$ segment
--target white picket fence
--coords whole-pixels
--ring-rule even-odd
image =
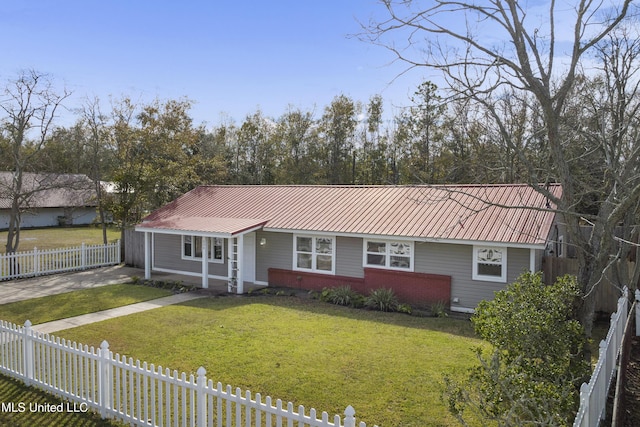
[[[7,280],[30,277],[63,272],[82,270],[120,263],[120,240],[116,242],[104,245],[87,245],[83,243],[81,246],[55,249],[41,250],[36,248],[32,251],[19,252],[6,254],[0,254],[0,280]]]
[[[621,346],[628,314],[628,290],[625,286],[622,296],[618,300],[616,312],[611,315],[610,327],[605,340],[600,341],[599,350],[599,358],[588,383],[583,383],[580,389],[580,406],[573,425],[575,427],[597,427],[604,418],[608,394],[614,375]]]
[[[35,331],[28,320],[23,327],[0,320],[0,372],[22,380],[28,385],[33,385],[72,402],[71,410],[76,411],[90,408],[100,413],[103,418],[115,418],[135,426],[173,426],[210,427],[273,426],[322,427],[356,427],[355,412],[351,406],[346,408],[343,421],[338,414],[331,420],[325,411],[319,419],[314,408],[307,414],[304,406],[299,406],[296,411],[292,403],[283,404],[280,399],[274,403],[270,397],[263,398],[259,393],[254,396],[248,390],[243,394],[239,388],[226,387],[207,379],[205,368],[199,367],[196,376],[157,367],[111,352],[106,341],[97,349]],[[366,427],[365,422],[359,422],[358,427]]]

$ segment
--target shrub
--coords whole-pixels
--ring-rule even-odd
[[[338,305],[354,307],[361,307],[364,303],[364,297],[356,291],[352,290],[349,285],[339,286],[340,287],[322,289],[321,300],[327,302]]]
[[[395,294],[392,289],[382,288],[371,291],[369,296],[365,301],[366,307],[376,310],[386,312],[391,312],[398,311],[399,303]]]
[[[545,286],[542,282],[541,274],[525,273],[505,289],[496,293],[494,300],[480,302],[472,319],[476,333],[493,346],[489,354],[478,350],[477,355],[480,364],[470,374],[465,384],[456,384],[450,380],[445,380],[447,385],[445,394],[450,410],[459,420],[463,420],[466,411],[505,426],[554,425],[566,425],[572,422],[579,399],[579,384],[589,375],[590,367],[583,357],[585,341],[582,326],[571,317],[573,306],[580,295],[576,279],[572,276],[560,277],[552,286]]]
[[[408,304],[399,304],[397,310],[398,312],[407,314],[411,315],[412,313],[412,307]]]

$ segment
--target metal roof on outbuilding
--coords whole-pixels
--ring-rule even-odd
[[[374,235],[463,242],[479,241],[536,246],[544,245],[555,215],[547,198],[529,185],[382,186],[200,186],[150,214],[138,228],[160,230],[168,228],[179,231],[220,231],[229,225],[239,231],[245,224],[275,231],[316,232],[350,235]],[[556,196],[561,196],[561,185],[553,185],[548,188]]]

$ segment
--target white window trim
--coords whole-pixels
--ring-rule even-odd
[[[368,268],[375,268],[389,270],[406,271],[413,272],[415,264],[414,259],[415,249],[414,241],[407,241],[384,239],[379,239],[363,239],[363,267]],[[408,258],[410,258],[410,268],[397,267],[393,267],[389,265],[391,255],[389,252],[390,243],[401,243],[410,245],[410,254]],[[385,261],[385,265],[372,265],[367,263],[367,259],[368,251],[367,253],[368,242],[386,243]]]
[[[181,235],[181,260],[197,261],[201,261],[203,257],[197,257],[194,255],[189,256],[185,255],[184,247],[185,243],[185,237],[191,237],[192,247],[192,253],[196,252],[195,251],[195,238],[198,237],[209,239],[209,243],[208,247],[212,256],[208,258],[208,262],[215,263],[224,264],[225,260],[225,247],[224,238],[220,237],[222,240],[222,255],[221,259],[217,259],[213,258],[214,251],[213,248],[213,240],[216,237],[208,237],[189,235]]]
[[[292,265],[294,271],[303,271],[324,274],[331,275],[335,275],[336,261],[336,249],[337,241],[336,236],[320,234],[293,234],[293,256]],[[331,271],[325,270],[320,270],[316,268],[316,256],[318,255],[316,252],[316,238],[328,238],[332,239],[332,251],[331,256],[332,260],[331,267]],[[306,238],[312,238],[312,268],[304,268],[298,267],[297,258],[298,253],[297,248],[297,237]]]
[[[507,279],[507,254],[508,252],[507,247],[481,246],[473,246],[472,269],[472,280],[493,282],[506,283]],[[496,249],[502,251],[501,275],[500,277],[496,276],[482,275],[478,273],[478,252],[485,249]]]

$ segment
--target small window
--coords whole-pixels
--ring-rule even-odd
[[[193,257],[192,242],[192,236],[183,236],[183,257]]]
[[[364,240],[365,247],[364,262],[365,266],[371,267],[397,269],[404,270],[412,270],[413,266],[413,242],[386,241],[370,240]]]
[[[506,273],[507,249],[502,247],[474,247],[473,252],[474,256],[473,261],[473,279],[476,280],[502,282],[506,282]]]
[[[305,270],[333,274],[335,263],[335,239],[331,237],[299,236],[294,236],[294,269],[299,270]]]
[[[213,238],[197,236],[183,235],[182,238],[182,259],[202,259],[203,245],[203,239],[207,239],[207,259],[213,262],[224,263],[224,238]]]
[[[223,263],[224,261],[224,238],[211,238],[211,242],[209,246],[209,258],[211,261]]]

